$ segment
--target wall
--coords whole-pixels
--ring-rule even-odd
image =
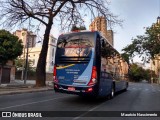
[[[15,80],[15,66],[14,66],[14,62],[10,60],[6,63],[7,64],[2,66],[2,65],[0,65],[0,83],[2,83],[2,81],[5,82],[6,81],[6,83],[10,83],[11,81]],[[3,74],[4,71],[3,71],[3,69],[8,69],[9,71],[4,73],[5,74],[5,76],[9,76],[7,77],[8,79],[4,79],[4,80],[2,80],[2,76],[3,76],[2,74]],[[2,71],[3,71],[3,72]],[[6,77],[5,78],[6,78]],[[9,78],[8,77],[9,77]]]
[[[36,80],[36,74],[35,73],[29,74],[31,73],[28,73],[27,80]],[[53,73],[46,73],[46,81],[52,81],[53,79]],[[21,80],[21,72],[16,72],[15,79],[17,80]]]
[[[114,41],[113,36],[114,38],[113,33],[113,31],[111,30],[107,30],[107,22],[105,18],[106,17],[96,17],[92,23],[90,24],[89,29],[91,30],[100,31],[103,35],[113,47],[114,43]]]

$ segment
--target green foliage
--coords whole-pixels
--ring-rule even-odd
[[[17,69],[17,71],[21,71],[26,67],[25,64],[25,59],[24,59],[19,58],[15,60],[15,65]],[[32,68],[33,61],[31,60],[28,61],[27,71],[30,72],[35,72],[35,68],[33,66]]]
[[[128,54],[131,59],[136,55],[139,55],[139,57],[142,57],[142,61],[147,62],[149,62],[150,59],[154,59],[155,55],[159,54],[160,52],[160,24],[156,24],[152,25],[153,26],[147,28],[145,33],[144,35],[140,35],[138,36],[134,39],[133,40],[131,44],[125,47],[122,51],[124,51],[124,53]]]
[[[142,75],[141,74],[142,68],[137,65],[138,64],[132,64],[130,67],[129,77],[132,81],[136,81],[137,82],[141,80],[142,79],[143,79]]]
[[[23,47],[22,42],[21,40],[18,40],[18,37],[13,35],[9,32],[5,30],[0,30],[0,64],[4,64],[9,60],[13,60],[15,59],[22,54]]]
[[[23,59],[16,59],[15,61],[15,65],[17,69],[18,70],[22,70],[23,64],[24,66],[25,60]]]
[[[134,65],[131,65],[130,71],[129,74],[129,78],[132,80],[139,81],[140,80],[138,70],[137,72],[138,66]]]
[[[129,65],[129,55],[125,53],[122,53],[121,56]]]
[[[155,72],[148,69],[144,69],[136,64],[134,63],[135,64],[131,64],[130,67],[129,72],[129,76],[130,80],[137,82],[141,82],[139,81],[144,80],[150,81],[151,80],[151,76],[154,77],[156,77],[155,73],[153,73]]]

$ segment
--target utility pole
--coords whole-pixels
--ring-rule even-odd
[[[25,50],[26,42],[23,49],[23,62],[22,60],[23,64],[22,62],[22,67],[21,80],[24,80],[24,71],[25,59]],[[22,34],[23,38],[22,38],[24,42],[24,36],[27,34],[23,32]]]
[[[26,52],[26,56],[25,67],[25,71],[24,74],[25,72],[24,80],[24,84],[26,84],[27,76],[28,64],[28,55],[29,43],[29,39],[27,37],[26,41],[27,39],[26,43],[27,41],[26,47],[27,51]]]

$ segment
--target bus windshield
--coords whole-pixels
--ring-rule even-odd
[[[93,47],[92,43],[90,43],[92,42],[88,40],[90,39],[73,39],[65,40],[67,39],[62,39],[58,44],[58,48],[78,48],[89,47]]]
[[[59,55],[65,57],[63,56],[68,57],[84,57],[88,56],[89,58],[89,52],[90,54],[91,50],[94,46],[94,42],[90,35],[89,34],[81,35],[76,35],[68,34],[70,35],[65,35],[60,37],[57,44],[57,50],[59,51]]]

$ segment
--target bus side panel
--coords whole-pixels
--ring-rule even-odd
[[[110,76],[108,72],[107,74],[108,67],[107,69],[107,63],[108,63],[106,58],[102,57],[102,52],[101,54],[101,58],[100,56],[101,61],[100,72],[100,79],[99,83],[100,81],[99,86],[99,95],[100,97],[104,97],[110,94],[112,89],[113,80]]]
[[[99,86],[99,95],[100,97],[104,97],[110,94],[111,93],[112,85],[112,80],[111,79],[101,78]]]
[[[127,83],[127,81],[123,80],[119,80],[121,81],[116,81],[115,84],[116,84],[115,86],[116,88],[115,87],[116,92],[126,89],[127,85],[126,87]]]
[[[106,68],[107,64],[107,60],[105,58],[101,57],[101,63],[100,72],[101,70],[100,75],[100,79],[99,83],[100,81],[99,86],[99,95],[100,97],[104,97],[110,94],[112,89],[113,79],[112,79],[110,74],[107,72],[106,73],[107,69],[107,66]]]

